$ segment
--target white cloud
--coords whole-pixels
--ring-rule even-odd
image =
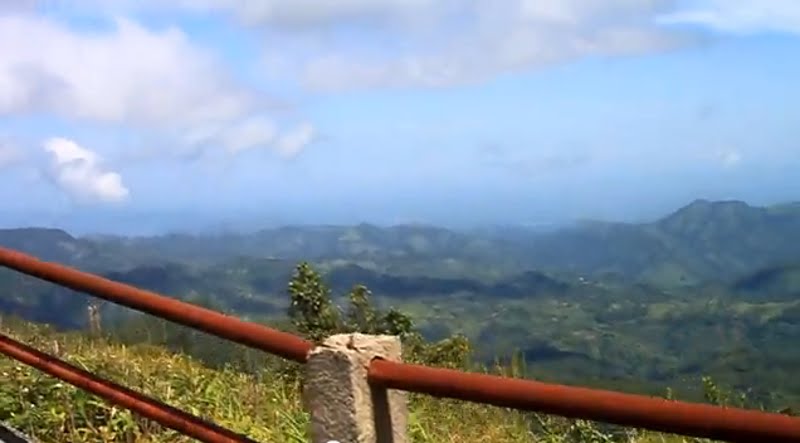
[[[385,23],[417,20],[420,14],[426,14],[442,7],[436,4],[448,4],[449,0],[344,0],[332,1],[306,0],[270,0],[255,2],[248,0],[209,0],[197,2],[184,0],[182,6],[231,12],[242,22],[253,25],[257,24],[293,28],[313,27],[334,22],[357,21]]]
[[[87,13],[186,12],[219,16],[224,13],[237,21],[264,30],[264,63],[272,69],[280,65],[291,78],[300,78],[305,86],[317,91],[336,91],[367,88],[407,86],[433,87],[458,85],[486,80],[503,74],[535,69],[584,57],[605,56],[626,56],[667,50],[700,41],[698,30],[664,25],[692,23],[724,31],[763,30],[800,31],[800,3],[796,0],[390,0],[348,0],[330,1],[308,0],[178,0],[171,2],[155,0],[87,0],[69,8]]]
[[[263,116],[255,116],[227,126],[214,126],[199,128],[195,131],[185,134],[183,141],[188,148],[190,153],[216,146],[223,146],[227,152],[234,155],[245,151],[256,149],[273,149],[284,157],[292,157],[298,154],[314,140],[315,128],[311,123],[305,122],[281,134],[274,122],[270,118]]]
[[[80,146],[73,141],[63,138],[52,138],[44,141],[44,150],[52,155],[52,177],[58,186],[77,201],[82,203],[99,202],[120,202],[126,200],[130,193],[127,187],[122,183],[122,179],[119,173],[105,169],[101,164],[100,158],[93,152]]]
[[[306,85],[316,90],[331,91],[365,87],[421,86],[430,87],[456,85],[486,80],[503,74],[535,69],[590,56],[625,56],[667,50],[687,43],[686,35],[677,31],[661,29],[654,22],[660,13],[668,12],[673,2],[665,0],[613,0],[601,2],[590,2],[574,0],[474,0],[462,3],[462,10],[452,15],[463,17],[443,27],[440,35],[433,36],[431,46],[418,45],[393,57],[371,56],[348,48],[340,47],[308,60],[302,73]]]
[[[321,25],[348,24],[353,35],[362,35],[362,42],[379,41],[387,43],[387,47],[375,49],[368,42],[357,47],[350,38],[339,44],[332,38],[324,39],[311,55],[295,63],[306,86],[316,91],[336,91],[367,88],[417,86],[432,87],[460,85],[483,81],[503,74],[533,70],[586,57],[617,57],[664,51],[703,41],[701,30],[664,25],[693,21],[706,27],[727,31],[748,29],[761,30],[800,31],[800,0],[699,0],[687,10],[686,2],[675,0],[506,0],[416,1],[404,3],[402,7],[395,0],[353,0],[341,5],[334,1],[314,19],[304,23],[317,25],[312,31],[330,34],[329,28]],[[391,22],[390,17],[400,17],[394,23],[418,25],[421,21],[433,26],[397,26],[380,31],[366,24],[370,12]],[[304,2],[275,0],[268,3],[273,11],[305,7]],[[237,2],[219,0],[235,10]],[[270,52],[268,60],[274,64],[275,55]],[[407,17],[425,17],[414,22]],[[361,16],[353,11],[362,7]]]
[[[586,56],[616,56],[663,50],[684,43],[677,32],[662,30],[654,23],[657,15],[673,11],[675,0],[607,0],[601,1],[567,0],[267,0],[256,2],[248,0],[179,0],[172,2],[149,0],[88,0],[79,7],[86,14],[178,11],[230,16],[239,22],[264,30],[264,61],[271,66],[290,66],[292,78],[301,78],[305,86],[315,90],[340,90],[400,86],[448,86],[484,80],[504,73],[537,68]]]
[[[208,54],[193,47],[183,32],[175,28],[152,32],[129,20],[119,19],[113,32],[79,33],[53,21],[27,15],[12,14],[0,16],[0,114],[48,112],[64,117],[111,123],[141,124],[152,126],[193,125],[215,120],[236,118],[244,113],[250,105],[246,91],[235,88],[225,75],[218,62]]]
[[[269,145],[276,138],[277,124],[263,112],[274,104],[257,91],[238,84],[231,78],[222,61],[194,45],[183,31],[175,28],[154,31],[127,19],[116,19],[111,30],[80,32],[46,18],[17,13],[0,14],[0,115],[31,115],[43,113],[69,120],[104,125],[121,125],[158,133],[167,140],[175,141],[173,151],[191,154],[199,145],[223,148],[234,154],[258,145]]]
[[[289,131],[280,137],[276,143],[277,151],[282,155],[286,157],[293,157],[300,153],[306,146],[312,142],[315,136],[315,127],[309,123],[304,123]]]
[[[159,11],[207,13],[215,14],[224,13],[232,16],[242,23],[255,26],[262,25],[286,29],[291,28],[298,29],[323,26],[333,23],[356,22],[377,26],[390,23],[418,21],[425,16],[450,9],[464,0],[344,0],[330,1],[308,0],[177,0],[169,2],[158,0],[85,0],[78,4],[69,6],[70,11],[80,10],[85,13],[95,12],[99,9],[111,14],[123,14],[141,11]],[[49,4],[44,0],[40,0],[40,4]]]
[[[688,8],[662,17],[660,22],[672,24],[688,24],[699,25],[724,32],[745,33],[768,31],[795,33],[800,33],[800,3],[796,0],[697,0]]]
[[[277,129],[272,121],[265,117],[254,117],[238,123],[224,130],[218,137],[230,153],[235,153],[260,146],[268,146],[275,140],[277,133]]]

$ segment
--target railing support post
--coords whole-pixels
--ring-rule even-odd
[[[312,443],[328,443],[332,441],[344,443],[407,443],[407,425],[408,419],[407,396],[405,392],[369,386],[367,379],[367,370],[371,361],[376,357],[396,361],[401,361],[401,344],[398,337],[384,335],[376,336],[355,333],[331,336],[310,352],[305,366],[304,401],[311,416],[311,430]]]

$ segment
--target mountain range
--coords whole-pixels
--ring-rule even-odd
[[[800,204],[754,207],[738,201],[696,201],[649,224],[588,221],[547,231],[521,228],[458,231],[428,226],[289,226],[243,234],[209,235],[174,234],[152,237],[91,236],[79,238],[57,229],[25,228],[0,230],[0,246],[21,250],[46,260],[68,264],[171,296],[202,303],[254,321],[283,322],[288,304],[287,285],[298,262],[307,260],[321,272],[338,304],[355,283],[367,285],[379,305],[396,307],[410,314],[426,335],[434,339],[462,332],[474,342],[478,357],[487,361],[519,349],[537,377],[550,380],[649,390],[696,385],[700,376],[707,373],[730,386],[750,389],[762,400],[775,395],[800,401],[800,381],[794,375],[800,366],[800,242]],[[0,311],[67,328],[83,328],[86,324],[86,296],[0,268]],[[132,313],[105,303],[101,311],[108,325],[123,324]]]
[[[286,260],[308,260],[331,265],[352,264],[389,274],[438,277],[461,277],[468,275],[483,279],[496,279],[530,270],[583,276],[614,275],[629,281],[640,281],[662,286],[689,285],[712,280],[731,279],[753,270],[800,261],[800,242],[790,241],[800,237],[800,203],[755,208],[741,201],[716,201],[698,200],[658,220],[648,223],[632,223],[589,221],[544,232],[525,228],[463,231],[418,225],[406,225],[383,227],[366,224],[351,226],[289,226],[239,234],[200,235],[176,234],[148,237],[97,236],[76,238],[60,230],[31,228],[0,230],[0,244],[52,260],[98,270],[118,270],[145,264],[175,262],[202,266],[228,261],[238,257],[275,258]]]

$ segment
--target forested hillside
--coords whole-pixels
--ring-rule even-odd
[[[336,303],[344,304],[351,287],[361,283],[371,290],[378,305],[409,313],[425,337],[436,339],[462,333],[474,344],[476,360],[487,364],[518,352],[529,365],[531,375],[542,379],[661,393],[668,386],[694,397],[704,374],[770,405],[797,404],[800,388],[795,374],[800,368],[800,245],[786,239],[799,238],[800,213],[794,205],[758,209],[739,202],[696,202],[654,222],[646,225],[588,222],[553,232],[487,230],[474,234],[420,226],[293,227],[232,236],[169,236],[153,238],[75,238],[61,231],[30,228],[0,232],[0,244],[105,275],[109,278],[224,310],[248,319],[286,324],[287,284],[299,262],[307,259],[322,273]],[[68,328],[84,328],[88,297],[5,270],[0,270],[0,307],[5,312]],[[121,324],[139,318],[122,308],[103,303],[101,310],[106,325]]]

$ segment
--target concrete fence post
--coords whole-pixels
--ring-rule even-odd
[[[306,372],[303,391],[304,402],[311,416],[311,443],[407,443],[407,425],[408,419],[407,396],[405,392],[371,387],[367,382],[367,371],[370,361],[376,357],[397,361],[401,360],[401,344],[398,337],[385,335],[376,336],[355,333],[335,335],[328,338],[319,346],[310,352],[305,368]]]

